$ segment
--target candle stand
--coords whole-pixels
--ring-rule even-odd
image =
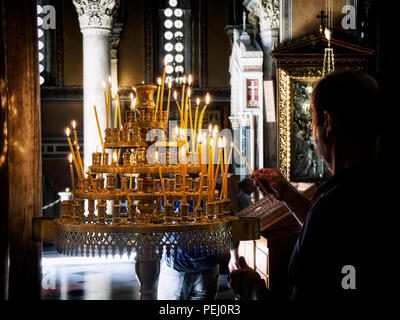
[[[218,199],[218,190],[212,202],[208,202],[209,190],[206,180],[201,186],[198,178],[193,180],[191,176],[201,173],[201,165],[188,163],[186,167],[186,187],[183,191],[181,164],[170,163],[171,154],[167,154],[164,163],[150,164],[146,158],[147,151],[154,141],[147,141],[146,136],[150,129],[162,129],[167,137],[168,119],[163,110],[155,114],[154,91],[158,88],[151,84],[140,84],[135,87],[137,95],[135,110],[126,111],[123,129],[105,129],[104,149],[121,152],[121,165],[118,161],[109,163],[107,153],[93,153],[93,164],[89,168],[92,179],[77,181],[76,192],[76,204],[73,200],[61,202],[61,217],[57,219],[39,218],[33,220],[33,232],[35,240],[57,242],[57,252],[65,255],[78,256],[110,256],[136,253],[135,269],[140,285],[140,296],[142,300],[156,299],[156,285],[162,256],[170,254],[179,250],[183,252],[202,253],[206,255],[229,253],[231,240],[253,240],[260,238],[259,219],[230,217],[230,201]],[[121,202],[128,200],[127,212],[121,212]],[[107,204],[113,201],[112,212],[107,212]],[[133,174],[137,177],[133,185],[128,182]],[[169,178],[160,177],[157,165],[161,167],[162,174]],[[161,187],[160,179],[164,179],[164,191]],[[120,182],[129,188],[118,187]],[[119,171],[125,178],[121,182]],[[203,205],[198,207],[199,199]],[[132,153],[134,162],[130,161]]]

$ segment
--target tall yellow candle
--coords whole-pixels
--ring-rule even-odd
[[[118,94],[117,95],[117,105],[118,109],[119,125],[119,129],[122,129],[122,122],[121,111],[120,98]]]
[[[186,203],[186,178],[187,166],[186,159],[187,161],[186,155],[186,151],[184,145],[181,149],[182,161],[182,192],[183,202]]]
[[[100,126],[98,117],[96,105],[94,105],[94,109],[96,120],[97,125],[98,129],[99,137],[103,150],[104,148],[104,144],[103,140]]]
[[[75,195],[76,193],[75,186],[75,182],[73,170],[72,164],[73,158],[72,154],[69,155],[70,170],[71,180],[73,195],[73,202],[76,203],[76,199]]]
[[[105,82],[103,82],[104,94],[105,101],[106,113],[106,127],[108,130],[109,126],[109,103],[107,95],[106,86]]]
[[[162,81],[161,94],[160,102],[159,111],[162,111],[163,109],[163,101],[164,93],[165,81],[166,71],[167,63],[165,57],[164,59],[164,65]]]
[[[66,130],[67,139],[70,147],[71,153],[73,157],[73,161],[79,178],[81,179],[82,177],[79,165],[78,166],[77,160],[75,156],[74,150],[70,139],[69,137],[70,133],[70,129],[68,127]]]
[[[162,81],[161,78],[158,78],[157,81],[158,85],[157,96],[156,105],[155,114],[157,114],[159,105],[160,94],[161,86]]]
[[[181,109],[182,113],[181,118],[181,127],[183,127],[182,120],[184,121],[185,104],[184,101],[185,103],[184,97],[185,99],[185,90],[186,80],[186,76],[184,76],[183,79],[182,93],[181,98]]]
[[[72,121],[72,125],[74,133],[74,141],[76,152],[78,162],[80,169],[82,173],[83,178],[84,176],[84,171],[82,162],[79,150],[79,144],[77,136],[76,127],[76,120]]]
[[[108,90],[107,101],[108,108],[107,113],[107,120],[112,119],[110,118],[111,106],[111,99],[112,83],[112,79],[110,75],[109,78]],[[109,122],[108,123],[109,125]]]
[[[167,121],[169,118],[170,102],[171,95],[172,81],[171,79],[170,79],[168,86],[169,87],[168,94],[167,110]]]

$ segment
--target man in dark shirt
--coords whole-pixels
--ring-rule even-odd
[[[379,292],[372,290],[380,280],[377,276],[377,267],[382,261],[378,256],[382,250],[379,223],[385,220],[381,215],[384,198],[384,186],[381,173],[382,165],[379,160],[379,92],[377,82],[365,73],[348,71],[331,75],[324,78],[316,85],[311,98],[310,111],[312,118],[312,129],[317,153],[327,164],[333,175],[318,191],[311,202],[305,198],[275,169],[263,169],[255,171],[252,176],[261,192],[260,183],[279,200],[285,201],[292,212],[304,224],[292,254],[288,272],[290,286],[289,291],[289,299],[299,301],[324,301],[351,300],[363,298]],[[231,273],[231,284],[234,291],[245,298],[263,298],[272,295],[261,286],[262,282],[241,258],[241,268]],[[247,289],[240,286],[244,283],[248,283]],[[250,277],[253,281],[242,281]]]

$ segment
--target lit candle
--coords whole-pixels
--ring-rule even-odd
[[[192,148],[193,152],[195,151],[194,148],[194,143],[193,143],[195,140],[193,130],[193,122],[191,108],[191,90],[189,90],[188,94],[189,98],[189,102],[188,107],[189,112],[190,128],[191,132]]]
[[[196,141],[199,140],[200,142],[201,140],[200,135],[201,134],[197,135],[197,131],[198,121],[198,115],[200,100],[200,98],[197,98],[196,101],[196,108],[194,124],[194,134],[195,136],[193,138],[193,149],[195,149],[195,145]],[[200,138],[198,139],[197,138],[197,136]]]
[[[162,81],[161,78],[158,78],[157,81],[158,85],[157,96],[156,105],[155,114],[157,114],[159,105],[160,92],[161,88]]]
[[[107,101],[108,109],[107,116],[107,120],[111,119],[110,118],[111,106],[111,97],[112,83],[112,79],[110,75],[109,78],[108,90]]]
[[[183,145],[181,149],[182,161],[183,161],[182,168],[182,192],[183,202],[186,203],[186,171],[187,167],[186,158],[186,151],[184,146]]]
[[[185,99],[184,101],[185,93],[186,77],[185,75],[183,78],[182,94],[181,101],[182,99],[181,104],[181,109],[182,113],[181,118],[181,127],[183,127],[182,120],[184,120],[185,104],[184,105]]]
[[[114,122],[114,126],[115,130],[117,128],[118,112],[118,105],[116,104],[115,109]],[[114,96],[116,96],[118,92],[118,89],[113,92]]]
[[[134,96],[132,92],[130,95],[131,104],[130,109],[133,110],[134,108],[134,103],[135,105],[134,100]]]
[[[133,163],[133,150],[131,150],[130,159],[130,164],[132,167]],[[130,177],[130,181],[129,188],[132,189],[132,185],[133,175],[131,172]]]
[[[82,172],[82,176],[84,176],[84,171],[80,154],[79,149],[79,144],[77,136],[76,127],[76,120],[72,121],[72,125],[74,133],[74,141],[76,152],[78,162],[81,172]]]
[[[78,178],[82,178],[81,172],[79,168],[79,166],[76,159],[73,147],[71,141],[69,137],[70,133],[70,129],[68,128],[67,127],[66,132],[67,138],[70,148],[73,159],[74,164],[78,175]]]
[[[182,125],[182,111],[179,105],[177,94],[176,90],[175,92],[174,90],[174,98],[176,102],[177,107],[180,115],[180,125]]]
[[[164,65],[162,81],[161,94],[159,110],[162,111],[163,109],[163,102],[164,92],[165,80],[166,72],[167,62],[165,57],[164,60]]]
[[[117,94],[117,105],[118,111],[119,125],[119,129],[122,129],[122,123],[121,110],[120,99],[119,94]],[[116,91],[118,92],[118,90]]]
[[[218,146],[220,150],[219,157],[215,174],[213,177],[212,185],[212,189],[211,198],[213,202],[215,197],[216,181],[218,176],[218,172],[221,165],[221,172],[222,174],[222,169],[223,153],[222,149],[223,147],[221,139],[219,140]]]
[[[184,108],[185,112],[184,121],[185,125],[184,128],[186,129],[188,128],[187,123],[188,125],[188,99],[190,95],[191,91],[190,87],[188,87],[186,95],[185,106]]]
[[[75,187],[75,183],[73,169],[72,165],[73,157],[72,152],[69,156],[70,169],[71,181],[73,193],[73,202],[76,203],[76,195],[75,197],[76,192]]]

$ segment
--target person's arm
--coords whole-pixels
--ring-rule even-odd
[[[262,184],[267,191],[280,201],[284,201],[300,223],[303,224],[308,212],[311,207],[311,201],[305,197],[283,177],[279,171],[272,169],[260,169],[255,171],[254,171],[251,177],[255,180],[255,185],[262,193],[265,197],[265,193],[263,189],[260,184]]]

